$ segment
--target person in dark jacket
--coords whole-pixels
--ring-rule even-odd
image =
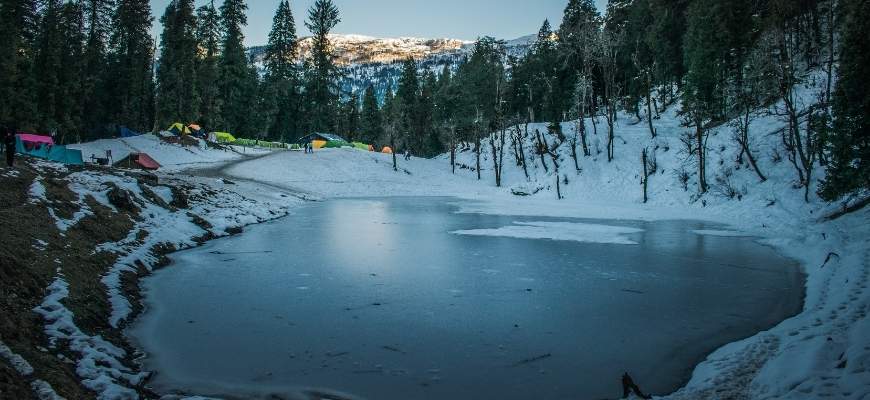
[[[631,392],[643,399],[651,399],[651,396],[644,394],[640,389],[634,382],[627,372],[622,376],[623,398],[627,398]]]
[[[6,155],[6,161],[8,167],[14,167],[15,143],[16,145],[14,130],[6,127],[4,137],[4,144]]]

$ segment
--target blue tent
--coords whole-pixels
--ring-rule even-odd
[[[43,143],[29,143],[25,145],[20,136],[16,136],[16,152],[38,158],[70,165],[84,165],[82,154],[80,150],[69,149],[61,145],[51,145]]]
[[[122,138],[126,138],[138,136],[142,135],[141,133],[134,131],[122,126],[121,128],[120,126],[120,137]]]

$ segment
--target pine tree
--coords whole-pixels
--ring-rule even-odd
[[[197,10],[197,39],[199,51],[197,58],[196,77],[197,84],[195,89],[199,100],[199,113],[196,119],[204,129],[213,130],[217,127],[223,125],[221,115],[221,107],[223,103],[220,97],[220,88],[218,84],[219,77],[220,45],[220,29],[221,21],[213,0],[208,4],[201,7]]]
[[[373,84],[369,85],[365,91],[363,98],[363,102],[360,119],[360,136],[359,140],[365,143],[372,144],[378,144],[380,139],[382,130],[381,116]]]
[[[193,0],[173,0],[167,7],[164,15],[161,21],[164,27],[160,45],[161,49],[157,70],[157,85],[156,100],[157,114],[156,119],[159,127],[165,127],[175,122],[180,122],[186,124],[196,122],[199,105],[196,87],[196,60],[199,49],[196,34],[196,23]]]
[[[420,88],[417,73],[417,62],[412,58],[408,58],[403,62],[402,74],[400,78],[395,98],[395,102],[396,112],[399,118],[399,127],[398,140],[403,143],[405,149],[409,148],[415,153],[419,153],[424,133],[420,132],[418,106]]]
[[[296,61],[298,56],[296,31],[294,18],[288,0],[282,0],[274,18],[272,29],[269,35],[269,42],[266,49],[265,62],[266,74],[263,95],[263,113],[267,119],[269,135],[273,138],[286,137],[296,138],[301,136],[297,122],[300,116],[301,101],[298,91],[298,73]]]
[[[108,67],[108,45],[110,37],[115,0],[85,0],[83,6],[87,35],[84,53],[83,88],[82,86],[83,108],[89,111],[83,115],[83,131],[81,135],[83,139],[88,140],[108,136],[110,123],[107,118],[108,103],[112,97],[106,85],[106,75]]]
[[[37,39],[36,54],[34,65],[34,74],[38,74],[39,78],[35,80],[36,84],[34,93],[37,100],[37,108],[38,116],[36,129],[43,132],[56,132],[58,125],[57,105],[60,92],[60,78],[57,73],[62,69],[61,58],[63,39],[61,29],[61,12],[62,4],[60,0],[48,0],[45,4],[45,10],[40,22],[41,28]]]
[[[68,2],[63,5],[60,21],[61,25],[61,35],[63,39],[60,62],[63,67],[58,70],[60,92],[56,106],[58,135],[57,141],[63,143],[81,138],[81,133],[85,130],[83,116],[84,116],[86,64],[83,45],[86,39],[84,27],[84,10],[80,2]]]
[[[14,125],[21,129],[32,129],[36,127],[37,119],[35,100],[34,96],[22,96],[21,93],[31,93],[35,83],[33,71],[33,65],[35,57],[35,48],[38,28],[37,0],[0,0],[0,121],[7,124]]]
[[[111,107],[108,112],[109,120],[118,125],[142,132],[154,130],[154,86],[152,77],[153,71],[154,44],[150,34],[153,19],[149,0],[120,0],[113,19],[113,30],[110,41],[109,68],[107,79],[108,91],[111,95]]]
[[[870,35],[870,3],[859,0],[844,0],[841,5],[842,26],[841,30],[839,78],[833,97],[833,109],[834,119],[830,150],[831,156],[827,177],[822,186],[820,193],[822,197],[828,200],[834,200],[856,191],[870,189],[870,85],[866,79],[870,74],[870,43],[867,39]]]
[[[219,63],[219,80],[220,94],[223,104],[221,108],[222,121],[221,130],[238,134],[251,133],[245,125],[245,121],[248,117],[249,107],[251,100],[248,96],[252,93],[249,66],[243,43],[244,39],[242,28],[248,23],[245,13],[247,6],[244,0],[226,0],[220,8],[223,36],[221,57]]]
[[[422,134],[421,150],[418,154],[425,157],[432,157],[442,153],[444,149],[441,140],[435,127],[434,115],[435,111],[435,95],[438,85],[435,75],[430,71],[426,71],[422,79],[422,84],[417,106],[419,130]]]
[[[309,128],[314,131],[329,131],[335,129],[335,118],[339,95],[338,80],[340,72],[336,66],[328,35],[331,31],[340,21],[338,9],[331,0],[317,0],[309,10],[309,16],[306,26],[312,33],[313,39],[311,58],[307,64],[306,72],[305,99],[308,106],[307,113],[307,118],[310,124]]]

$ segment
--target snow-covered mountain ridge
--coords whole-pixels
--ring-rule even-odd
[[[430,39],[409,37],[395,38],[378,38],[360,35],[330,35],[330,41],[337,59],[337,64],[345,68],[345,76],[341,83],[344,92],[361,94],[369,85],[373,85],[379,97],[383,96],[387,87],[395,87],[401,72],[402,62],[412,56],[417,61],[419,71],[440,71],[446,64],[455,70],[466,55],[470,54],[474,48],[474,41],[445,38]],[[525,55],[535,40],[536,35],[530,35],[510,40],[505,40],[506,55],[517,57]],[[267,46],[255,46],[248,49],[249,54],[254,60],[255,64],[262,69]],[[300,63],[310,56],[313,39],[307,36],[299,41],[299,59]]]

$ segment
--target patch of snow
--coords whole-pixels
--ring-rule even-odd
[[[173,199],[174,200],[171,188],[164,186],[153,186],[149,188],[163,201],[168,204],[172,203]]]
[[[61,341],[80,357],[76,361],[76,372],[85,387],[97,393],[97,398],[101,400],[128,399],[138,399],[138,393],[125,385],[137,386],[148,376],[144,373],[133,373],[122,361],[127,355],[124,350],[110,343],[99,336],[92,336],[85,333],[76,326],[72,312],[61,303],[69,296],[69,284],[59,275],[47,289],[47,294],[42,304],[33,310],[46,320],[45,332],[49,339],[50,346],[55,349]]]
[[[639,244],[623,235],[642,233],[643,229],[615,226],[581,223],[561,222],[514,222],[514,225],[491,229],[458,230],[450,233],[462,235],[505,237],[527,239],[546,239],[564,241],[573,241],[591,243],[634,245]]]
[[[0,340],[0,356],[8,362],[17,372],[23,376],[28,376],[33,374],[34,370],[30,364],[22,357],[14,352],[4,343]]]
[[[31,383],[31,387],[34,392],[39,400],[65,400],[65,398],[59,395],[55,392],[53,388],[48,382],[41,380],[35,380]]]
[[[700,235],[708,236],[729,237],[744,237],[749,235],[743,233],[738,231],[726,230],[712,230],[709,229],[705,230],[693,230],[690,232]]]

